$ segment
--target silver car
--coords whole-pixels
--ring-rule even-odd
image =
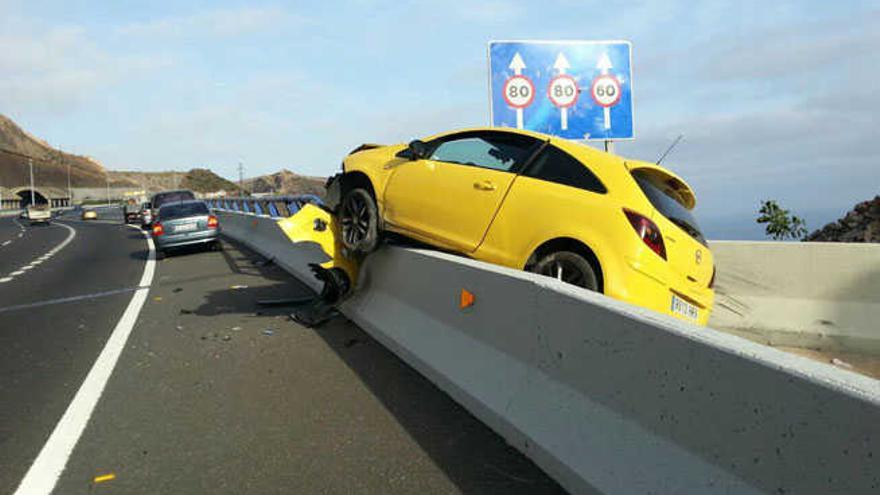
[[[202,201],[183,201],[165,204],[159,208],[157,217],[153,219],[152,228],[152,236],[158,252],[163,253],[173,248],[188,246],[202,245],[216,249],[220,248],[219,238],[220,228],[217,217],[211,214],[206,204]]]

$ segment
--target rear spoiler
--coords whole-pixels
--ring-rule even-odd
[[[359,152],[382,147],[385,145],[380,144],[370,143],[366,143],[359,146],[350,152],[348,155],[351,155]]]
[[[692,189],[683,179],[672,172],[654,163],[627,160],[626,167],[632,172],[637,170],[646,175],[657,185],[662,187],[683,206],[689,210],[693,210],[695,206],[696,200],[695,195]]]

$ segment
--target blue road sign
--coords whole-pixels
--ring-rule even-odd
[[[529,129],[570,139],[613,140],[634,138],[631,61],[631,43],[626,41],[496,41],[489,44],[490,110],[492,125]]]

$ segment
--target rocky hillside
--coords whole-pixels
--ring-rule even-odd
[[[244,180],[244,185],[245,189],[253,193],[268,193],[280,195],[305,194],[314,194],[323,197],[325,190],[324,185],[327,179],[318,177],[311,177],[299,175],[288,170],[284,169],[276,173]]]
[[[863,242],[880,243],[880,196],[876,196],[874,199],[862,202],[858,204],[842,218],[835,222],[829,224],[807,236],[806,241],[849,242]]]
[[[29,184],[29,170],[27,157],[31,157],[34,165],[35,182],[41,186],[67,188],[67,168],[70,164],[71,183],[73,187],[104,187],[106,180],[105,168],[97,161],[89,157],[70,154],[56,150],[43,141],[29,134],[7,117],[0,113],[0,185],[10,188]],[[135,185],[129,182],[113,180],[112,185],[123,187]]]
[[[186,172],[177,172],[173,171],[163,172],[111,171],[110,175],[114,180],[131,182],[141,187],[145,190],[153,192],[163,190],[183,188],[198,192],[237,191],[237,185],[217,175],[209,169],[197,168]]]

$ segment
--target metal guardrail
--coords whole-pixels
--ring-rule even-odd
[[[291,195],[287,196],[263,197],[256,198],[246,197],[213,198],[204,200],[210,208],[217,210],[277,218],[282,218],[290,216],[296,213],[306,204],[323,205],[322,201],[317,195]]]
[[[568,490],[575,493],[876,493],[880,485],[880,382],[707,328],[698,327],[540,276],[436,252],[385,246],[366,258],[353,295],[339,307],[344,314],[520,450]],[[314,243],[292,244],[270,216],[216,209],[224,233],[256,249],[311,286],[317,285],[306,265],[326,260]],[[461,308],[459,299],[462,288],[474,295],[473,305]]]

